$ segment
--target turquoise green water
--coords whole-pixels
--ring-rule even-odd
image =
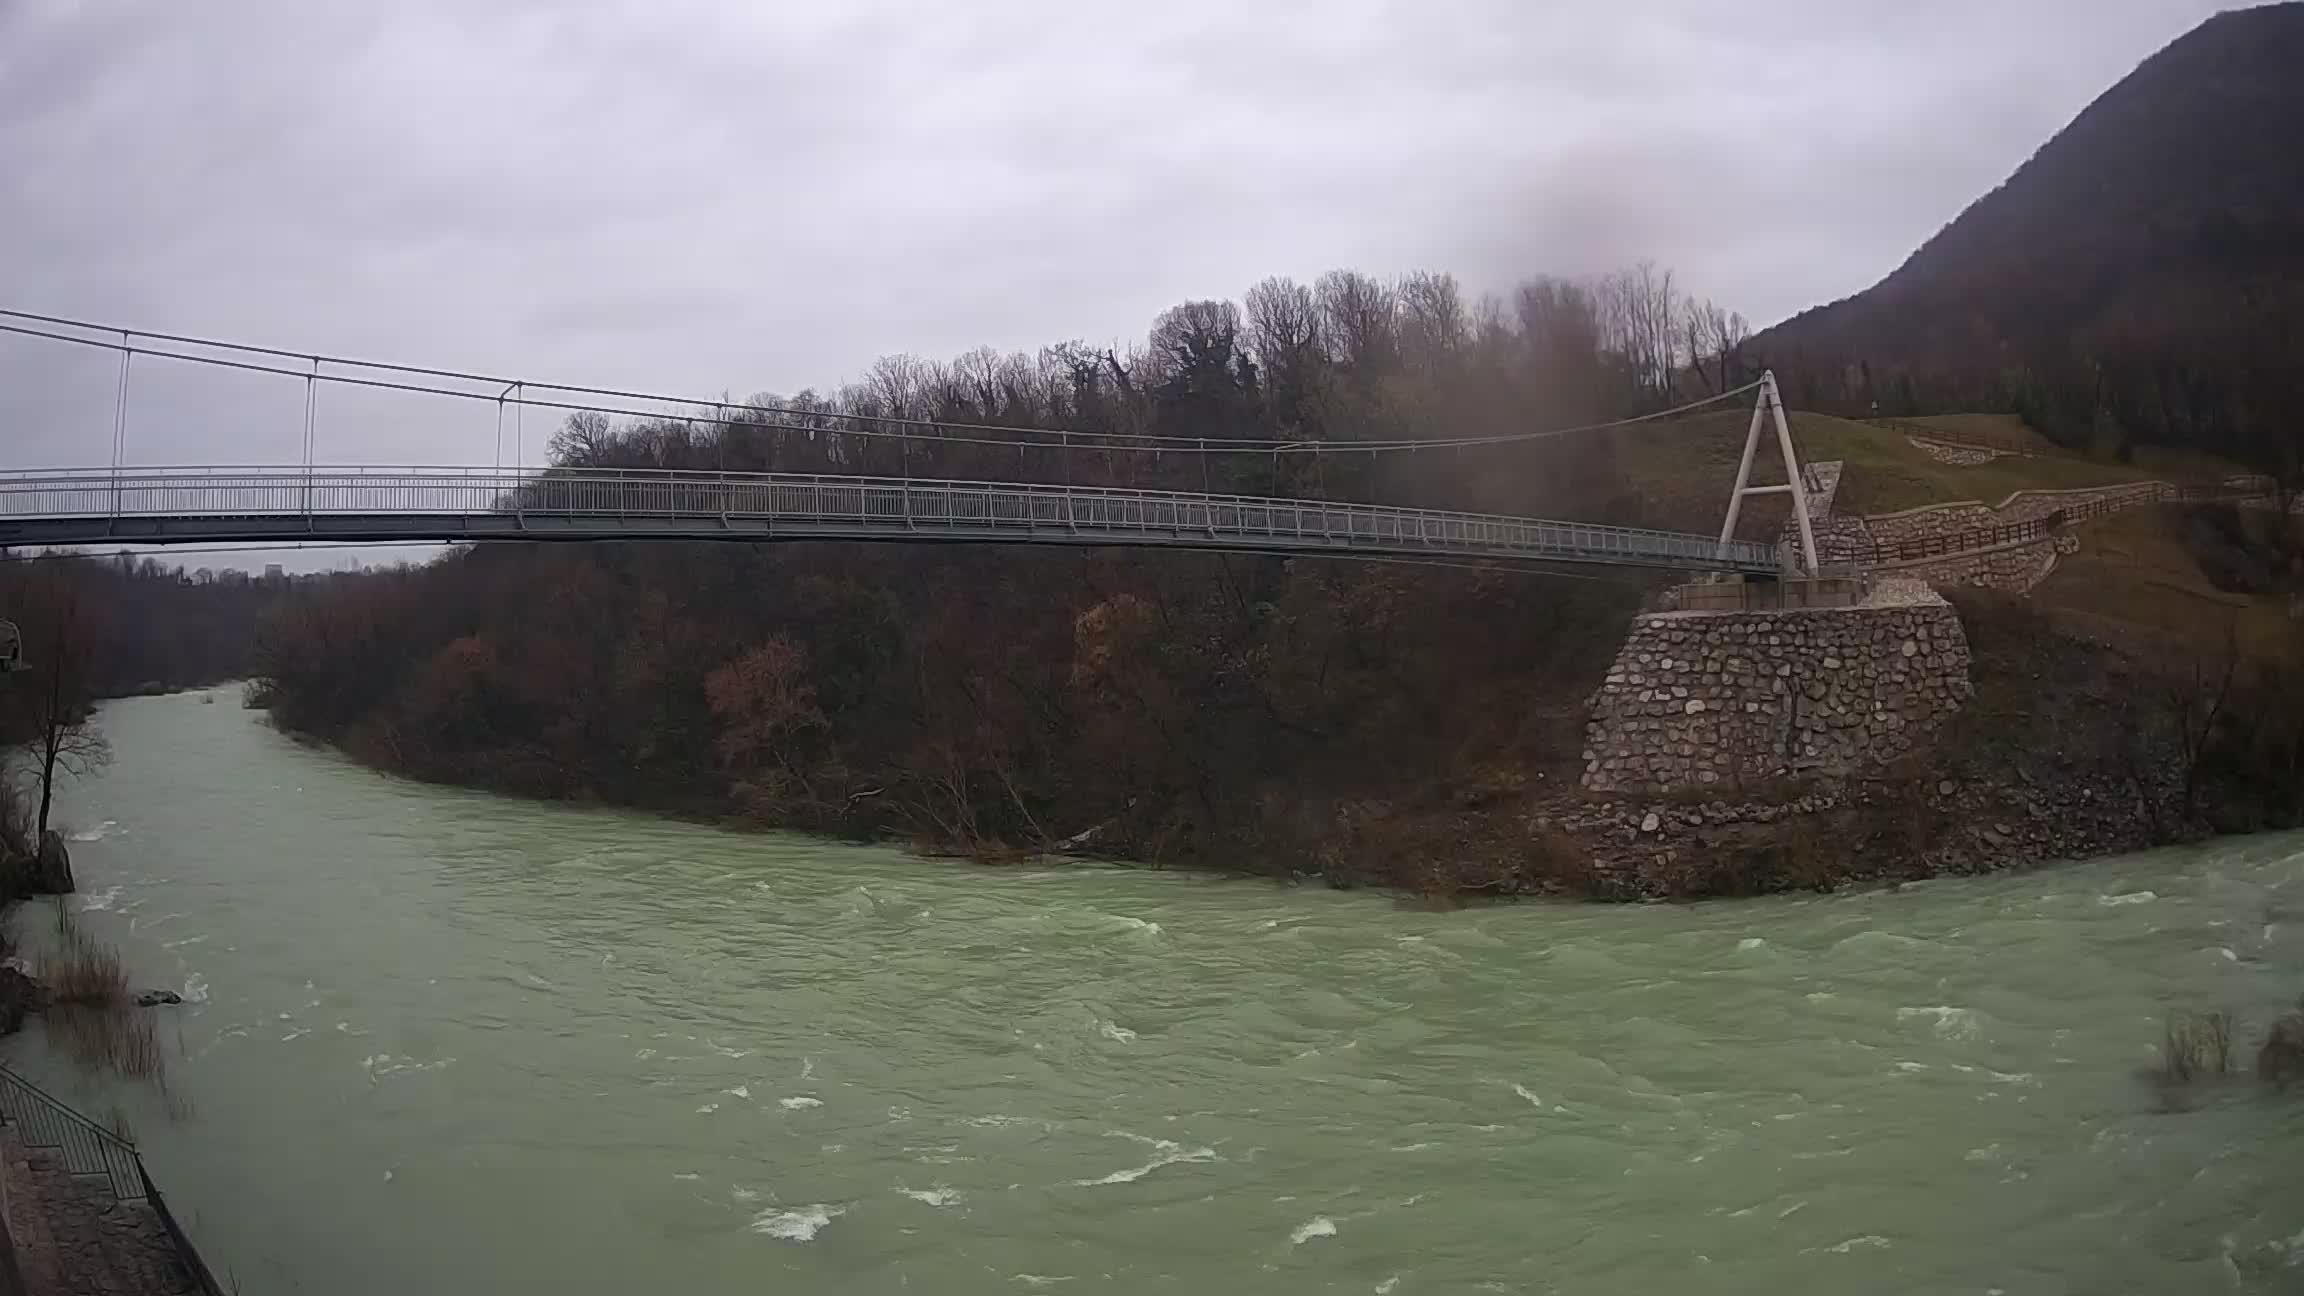
[[[276,736],[227,692],[118,702],[103,713],[118,762],[66,796],[86,925],[121,946],[139,981],[189,990],[195,1002],[168,1012],[172,1105],[121,1083],[76,1077],[28,1034],[8,1054],[98,1112],[120,1103],[197,1240],[246,1292],[1059,1292],[2284,1291],[2304,1280],[2304,1107],[2242,1085],[2164,1114],[2137,1080],[2169,1007],[2229,1007],[2257,1027],[2304,990],[2304,841],[2280,837],[1884,893],[1667,908],[1508,907],[1428,913],[1376,896],[1121,869],[981,869],[866,849],[538,805],[393,781]]]

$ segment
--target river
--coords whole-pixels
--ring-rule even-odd
[[[1378,895],[1141,870],[1062,866],[997,869],[403,783],[277,736],[229,690],[108,704],[114,767],[65,793],[85,926],[121,947],[139,982],[184,989],[193,1001],[168,1013],[169,1101],[140,1086],[77,1075],[28,1032],[7,1055],[94,1111],[123,1110],[203,1252],[248,1293],[1213,1291],[1218,1292],[2279,1291],[2304,1278],[2304,1100],[2234,1083],[2168,1113],[2139,1081],[2170,1007],[2228,1007],[2256,1031],[2304,990],[2304,840],[2276,836],[1901,891],[1667,907],[1503,906],[1439,913]],[[32,944],[50,925],[33,905],[17,921]]]

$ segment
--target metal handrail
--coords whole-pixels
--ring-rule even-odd
[[[58,1150],[68,1171],[75,1174],[105,1174],[113,1195],[120,1200],[138,1200],[146,1196],[139,1155],[130,1140],[92,1121],[0,1063],[0,1117],[16,1129],[24,1146]]]
[[[1435,551],[1503,557],[1651,562],[1655,565],[1774,570],[1780,561],[1772,544],[1738,540],[1723,552],[1715,539],[1672,531],[1360,503],[1115,487],[816,474],[655,469],[541,469],[203,466],[187,468],[59,469],[0,473],[0,521],[88,521],[93,540],[111,538],[121,519],[312,518],[347,515],[468,519],[452,530],[501,536],[500,526],[476,530],[468,518],[576,519],[605,536],[632,529],[634,520],[840,523],[862,533],[903,530],[975,538],[1010,530],[1068,532],[1096,544],[1112,537],[1213,545],[1286,537],[1294,548],[1380,547],[1393,552]]]
[[[25,1147],[56,1150],[66,1172],[76,1175],[104,1175],[111,1197],[122,1202],[145,1201],[153,1210],[171,1240],[188,1275],[207,1296],[221,1296],[220,1287],[166,1205],[164,1197],[148,1175],[133,1141],[96,1123],[7,1066],[0,1063],[0,1116]]]
[[[1891,565],[1973,553],[2012,544],[2035,542],[2079,522],[2092,520],[2144,504],[2167,502],[2204,502],[2255,498],[2264,493],[2254,488],[2234,486],[2177,486],[2162,482],[2150,482],[2124,488],[2020,522],[1998,524],[1949,533],[1919,536],[1885,542],[1874,540],[1837,546],[1837,556],[1871,566]]]

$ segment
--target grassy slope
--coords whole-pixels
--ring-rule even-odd
[[[2043,451],[2056,449],[2052,443],[2018,416],[2010,414],[1956,414],[1913,417],[1901,421],[1954,433],[1966,433],[1999,439],[2013,445],[2028,446]]]
[[[2017,490],[2083,488],[2149,479],[2163,474],[2146,465],[2107,463],[2067,457],[2003,457],[1979,466],[1956,466],[1933,459],[1903,435],[1863,423],[1803,412],[1790,415],[1797,450],[1804,460],[1841,460],[1846,466],[1839,496],[1840,511],[1876,513],[1972,499],[1995,505]],[[1749,423],[1749,413],[1732,411],[1639,426],[1617,434],[1618,468],[1645,503],[1645,524],[1703,531],[1719,526]],[[1755,539],[1772,537],[1788,513],[1788,504],[1778,497],[1749,500],[1738,533]],[[1784,478],[1771,434],[1766,438],[1755,464],[1753,484],[1781,483]]]
[[[2185,656],[2220,649],[2230,633],[2252,657],[2286,650],[2293,632],[2282,600],[2228,594],[2211,586],[2182,537],[2182,514],[2175,508],[2149,508],[2115,516],[2078,528],[2081,545],[2034,594],[2032,599],[2069,628],[2125,645]],[[1841,511],[1877,513],[1968,499],[1995,505],[2017,490],[2077,488],[2151,479],[2210,482],[2240,470],[2228,463],[2191,452],[2141,451],[2132,465],[2067,456],[2002,457],[1985,464],[1963,467],[1934,460],[1902,435],[1864,423],[1796,412],[1790,417],[1797,447],[1804,460],[1841,460],[1846,466],[1838,498]],[[1618,468],[1644,501],[1647,524],[1702,531],[1718,526],[1749,422],[1749,412],[1725,412],[1637,427],[1617,435]],[[1790,508],[1780,496],[1749,500],[1738,533],[1754,540],[1775,537]],[[1916,421],[2040,439],[2011,415],[1957,415]],[[1755,485],[1783,481],[1771,436],[1755,462]]]
[[[2227,642],[2236,642],[2245,657],[2267,662],[2292,649],[2296,627],[2286,614],[2285,600],[2276,596],[2253,597],[2220,591],[2209,582],[2183,538],[2183,513],[2174,507],[2155,507],[2116,515],[2079,529],[2081,551],[2063,560],[2031,597],[2058,621],[2077,631],[2182,663],[2197,657],[2220,661]]]

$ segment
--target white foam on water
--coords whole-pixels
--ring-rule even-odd
[[[812,1204],[787,1211],[765,1210],[755,1217],[749,1226],[750,1231],[786,1241],[810,1242],[827,1224],[844,1213],[844,1207],[821,1204]]]
[[[1766,939],[1755,937],[1748,937],[1739,941],[1737,947],[1739,951],[1751,951],[1764,948],[1767,944]]]
[[[1291,1245],[1301,1245],[1313,1239],[1337,1236],[1338,1228],[1331,1219],[1325,1216],[1317,1216],[1293,1230],[1290,1235]]]
[[[717,1041],[706,1039],[706,1044],[715,1052],[724,1057],[735,1059],[751,1056],[755,1050],[749,1049],[733,1049],[720,1045]]]
[[[1002,1128],[1024,1126],[1053,1129],[1055,1124],[1039,1118],[998,1113],[966,1118],[963,1123],[980,1128]]]
[[[1840,1254],[1848,1254],[1859,1248],[1888,1248],[1891,1244],[1887,1238],[1876,1235],[1860,1235],[1824,1249],[1830,1252]]]
[[[747,1099],[751,1096],[747,1085],[741,1084],[722,1090],[723,1094]]]
[[[693,1172],[676,1172],[671,1176],[678,1181],[696,1181],[701,1178],[700,1174]]]
[[[799,1079],[806,1080],[812,1078],[814,1073],[814,1061],[812,1057],[804,1056]]]
[[[1400,1276],[1396,1274],[1388,1277],[1375,1285],[1372,1289],[1376,1296],[1387,1296],[1398,1287]]]
[[[163,948],[171,950],[205,942],[210,938],[205,934],[200,934],[163,942]]]
[[[1123,1043],[1133,1042],[1139,1038],[1138,1033],[1114,1022],[1099,1020],[1097,1023],[1100,1034],[1105,1037]]]
[[[1209,1162],[1217,1159],[1212,1148],[1188,1148],[1169,1140],[1154,1139],[1121,1131],[1112,1131],[1111,1135],[1143,1143],[1155,1149],[1155,1155],[1144,1165],[1114,1172],[1099,1178],[1070,1181],[1072,1186],[1087,1187],[1116,1185],[1135,1182],[1156,1170],[1172,1164]]]
[[[655,1058],[659,1051],[651,1047],[644,1047],[636,1051],[635,1060],[646,1060]]]
[[[962,1194],[956,1190],[943,1186],[937,1186],[927,1190],[898,1189],[902,1195],[930,1206],[940,1208],[956,1204],[962,1200]]]
[[[309,1028],[299,1027],[281,1036],[281,1042],[289,1042],[310,1034]]]
[[[117,826],[117,821],[107,819],[100,822],[95,828],[83,831],[77,831],[66,834],[66,839],[72,842],[82,843],[101,841]]]
[[[457,1060],[451,1056],[428,1062],[419,1062],[410,1057],[381,1053],[362,1059],[361,1066],[372,1078],[410,1072],[425,1072],[443,1069]]]
[[[783,1108],[789,1110],[802,1110],[820,1107],[824,1104],[819,1099],[808,1096],[793,1096],[779,1099],[779,1105]]]
[[[101,891],[79,897],[78,909],[83,912],[101,911],[114,909],[121,896],[122,888],[118,885],[112,885]]]
[[[1973,1010],[1957,1006],[1938,1005],[1915,1007],[1899,1007],[1896,1012],[1899,1022],[1930,1018],[1934,1019],[1933,1029],[1938,1036],[1953,1039],[1973,1039],[1979,1034],[1979,1022]]]
[[[732,1200],[748,1203],[756,1200],[759,1196],[758,1191],[741,1187],[733,1187],[730,1193]]]
[[[2152,890],[2141,890],[2137,892],[2108,895],[2100,895],[2097,900],[2100,905],[2108,907],[2154,902],[2159,898]]]
[[[1396,1153],[1408,1153],[1426,1150],[1433,1145],[1428,1142],[1420,1142],[1404,1145],[1394,1146],[1390,1150]]]
[[[1541,1109],[1544,1105],[1541,1097],[1515,1081],[1511,1086],[1514,1093],[1531,1104]]]
[[[708,1102],[699,1106],[696,1110],[696,1114],[709,1114],[715,1112],[719,1109],[719,1105],[715,1102]]]
[[[1074,1281],[1074,1276],[1067,1275],[1051,1276],[1019,1273],[1012,1276],[1012,1280],[1021,1282],[1030,1287],[1042,1287]]]

